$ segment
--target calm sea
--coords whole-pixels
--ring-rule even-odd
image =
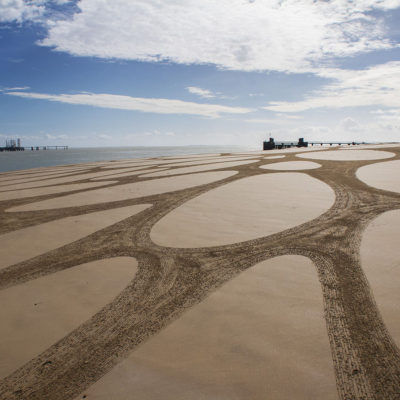
[[[163,156],[184,155],[213,153],[234,152],[260,150],[256,148],[237,146],[175,146],[173,147],[114,147],[92,148],[70,148],[67,150],[41,150],[35,151],[27,150],[19,152],[0,152],[0,172],[26,169],[50,166],[85,163],[97,161],[103,161]]]

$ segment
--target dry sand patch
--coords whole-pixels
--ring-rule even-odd
[[[179,168],[173,169],[169,169],[165,171],[149,173],[150,174],[140,175],[140,178],[151,177],[156,177],[173,175],[182,174],[186,174],[198,172],[205,171],[220,169],[229,168],[242,165],[250,164],[259,161],[258,159],[256,160],[244,161],[222,162],[217,163],[213,164],[207,164],[188,167]]]
[[[132,199],[163,193],[176,191],[213,182],[224,179],[236,174],[236,171],[221,171],[219,172],[211,172],[174,177],[165,178],[126,184],[118,185],[112,187],[69,195],[47,200],[36,202],[21,206],[14,207],[7,210],[12,212],[17,211],[30,211],[50,209],[79,206]]]
[[[315,268],[309,259],[299,256],[282,256],[258,264],[222,286],[201,303],[193,307],[177,320],[142,345],[125,360],[75,399],[82,399],[83,394],[92,400],[130,400],[136,392],[142,400],[187,400],[214,399],[257,400],[266,399],[283,400],[338,399],[332,360],[323,313],[323,303],[320,285]]]
[[[400,232],[400,210],[395,210],[384,213],[372,221],[364,232],[361,244],[361,264],[371,287],[376,303],[390,334],[398,346],[400,346],[400,248],[399,244]]]
[[[10,200],[15,199],[20,199],[29,197],[33,197],[52,194],[56,194],[68,192],[77,190],[90,189],[115,183],[118,181],[105,181],[101,182],[83,183],[43,187],[36,188],[32,188],[20,190],[14,190],[10,191],[0,192],[0,201]]]
[[[283,158],[286,156],[284,155],[278,155],[274,156],[269,156],[263,158],[265,159],[276,159]]]
[[[346,161],[369,160],[375,160],[389,158],[393,157],[396,154],[389,152],[385,151],[373,150],[349,150],[344,152],[340,151],[330,151],[316,152],[308,154],[299,154],[295,156],[297,157],[311,159],[327,160],[338,161]]]
[[[134,277],[137,270],[137,261],[130,257],[115,257],[86,263],[0,291],[0,342],[0,378],[4,377],[36,356],[84,322],[108,303],[123,290]]]
[[[21,262],[85,237],[97,231],[120,221],[138,213],[151,206],[148,204],[143,204],[90,213],[61,219],[7,233],[0,236],[0,269]]]
[[[400,193],[400,160],[394,160],[385,162],[372,164],[359,168],[356,173],[356,177],[368,185],[376,188]]]
[[[185,248],[211,246],[216,246],[239,242],[273,234],[300,224],[317,217],[331,207],[334,202],[335,196],[333,190],[326,184],[305,174],[299,173],[276,173],[255,176],[241,179],[210,191],[190,200],[172,211],[156,223],[151,231],[151,239],[158,245],[170,247],[181,247]]]
[[[272,164],[268,164],[260,166],[260,168],[264,169],[273,170],[299,170],[314,169],[319,168],[322,166],[319,164],[314,162],[304,161],[289,161],[287,162],[281,162]]]

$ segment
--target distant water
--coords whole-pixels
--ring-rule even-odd
[[[19,152],[0,152],[0,172],[28,169],[42,167],[61,165],[85,163],[99,161],[103,161],[164,156],[182,155],[215,153],[249,151],[257,150],[257,148],[238,146],[176,146],[172,147],[113,147],[91,148],[70,148],[67,150],[43,150],[35,151],[27,150]]]

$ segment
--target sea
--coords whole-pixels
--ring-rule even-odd
[[[164,156],[178,156],[195,154],[220,153],[250,151],[260,150],[260,148],[241,146],[168,146],[154,147],[107,147],[75,148],[61,149],[35,150],[25,149],[25,151],[7,152],[0,152],[0,172],[12,171],[51,166],[76,164],[100,161],[120,160],[124,159],[145,158]]]

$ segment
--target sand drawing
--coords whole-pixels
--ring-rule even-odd
[[[17,317],[10,307],[20,308],[25,289],[33,303],[37,292],[46,291],[46,282],[61,285],[56,275],[77,269],[69,285],[91,279],[97,270],[89,264],[101,260],[103,270],[115,268],[115,275],[122,274],[106,299],[89,307],[81,320],[62,329],[31,351],[29,359],[13,359],[12,340],[7,349],[7,359],[1,359],[0,399],[14,400],[129,399],[225,398],[246,399],[400,399],[399,305],[384,296],[389,285],[389,293],[399,293],[399,262],[389,254],[398,254],[393,237],[398,231],[389,221],[397,221],[400,208],[400,150],[400,146],[383,150],[370,148],[351,150],[331,149],[315,152],[286,151],[284,161],[266,152],[249,162],[230,162],[215,171],[216,159],[224,161],[223,155],[203,161],[199,170],[180,171],[179,157],[157,158],[143,161],[143,165],[160,166],[162,173],[144,175],[117,173],[96,189],[90,178],[106,170],[107,162],[81,170],[69,170],[70,191],[65,179],[58,180],[63,192],[57,190],[57,183],[46,190],[20,188],[24,195],[0,198],[0,246],[9,242],[19,229],[34,234],[44,227],[64,226],[73,231],[73,220],[115,212],[115,216],[75,235],[71,235],[20,258],[11,255],[0,271],[0,294],[4,318],[19,326],[27,326],[28,311]],[[24,234],[12,252],[29,245],[29,235]],[[76,307],[84,286],[79,286],[75,301],[58,307]],[[27,327],[19,336],[28,343],[30,333]],[[0,335],[12,335],[10,324]],[[84,278],[78,274],[82,265],[86,266]],[[377,271],[381,257],[383,279]],[[384,185],[379,185],[379,176],[385,176]],[[393,238],[385,242],[385,232]],[[57,315],[52,307],[48,315]],[[72,174],[82,176],[75,181]]]

